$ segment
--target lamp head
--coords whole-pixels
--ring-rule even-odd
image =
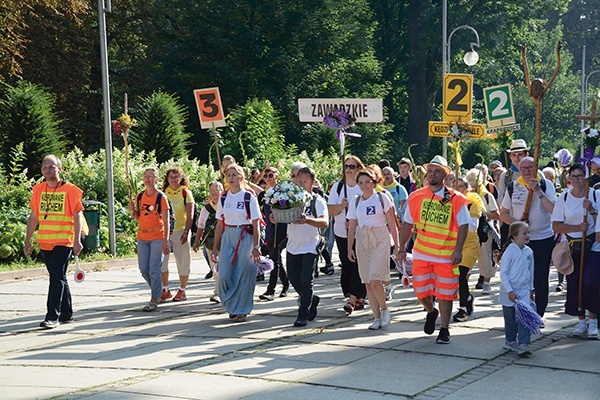
[[[463,59],[466,65],[471,66],[472,66],[478,63],[479,57],[478,53],[475,51],[473,47],[478,45],[475,43],[470,43],[471,51],[467,52],[464,56]]]

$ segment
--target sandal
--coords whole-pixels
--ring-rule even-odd
[[[244,322],[246,321],[246,317],[247,316],[239,314],[241,315],[239,315],[235,316],[234,321],[235,322]]]
[[[356,310],[360,310],[364,309],[365,306],[364,301],[360,300],[356,300],[354,309]]]
[[[157,304],[153,302],[149,302],[146,306],[144,306],[142,310],[146,312],[156,311],[158,305]]]
[[[234,314],[229,314],[229,318],[231,319],[235,319],[236,317],[236,315]]]
[[[352,302],[347,302],[344,306],[343,308],[345,312],[349,313],[347,314],[350,315],[355,309],[355,304],[351,303]]]

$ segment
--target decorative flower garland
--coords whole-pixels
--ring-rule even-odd
[[[344,130],[349,127],[354,126],[356,119],[346,111],[342,109],[334,109],[334,111],[330,114],[325,115],[323,119],[323,124],[328,128],[336,130],[336,134],[338,139],[340,143],[340,154],[343,156],[345,153],[345,136],[357,137],[361,137],[361,135],[356,133],[349,133]]]
[[[584,134],[584,142],[586,147],[595,149],[598,145],[599,139],[600,138],[599,134],[598,129],[589,127],[587,127],[584,129],[580,131]]]
[[[354,126],[356,119],[347,112],[345,110],[335,109],[332,113],[327,115],[323,118],[323,122],[325,126],[331,129],[343,130],[349,127]]]
[[[112,125],[113,133],[118,136],[125,136],[131,128],[138,126],[136,120],[132,118],[127,114],[122,114],[116,121],[112,121]]]
[[[462,124],[455,124],[450,127],[448,133],[453,140],[458,141],[466,139],[472,134],[468,131],[466,125]]]

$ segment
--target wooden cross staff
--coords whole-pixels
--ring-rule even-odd
[[[537,78],[532,81],[530,80],[529,69],[526,57],[526,48],[524,44],[522,46],[521,51],[524,69],[525,82],[529,92],[530,97],[533,101],[536,107],[535,116],[535,121],[536,135],[534,151],[534,161],[532,175],[534,179],[537,179],[540,146],[541,140],[541,128],[542,100],[544,95],[555,79],[560,69],[561,64],[560,51],[562,46],[560,41],[557,46],[557,63],[555,71],[550,80],[546,83],[543,79]],[[527,221],[533,195],[533,191],[529,189],[523,215],[520,220]]]
[[[600,121],[600,115],[596,115],[597,107],[597,100],[594,99],[592,103],[591,115],[582,115],[576,116],[576,120],[590,121],[590,128],[595,128],[595,125],[596,121]]]

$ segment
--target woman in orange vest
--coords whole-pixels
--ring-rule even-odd
[[[130,202],[128,207],[134,219],[139,221],[137,237],[138,266],[143,277],[151,288],[151,300],[143,309],[143,311],[155,311],[160,301],[162,288],[161,268],[164,255],[169,254],[169,206],[166,196],[156,188],[159,178],[159,174],[157,168],[146,168],[143,177],[143,182],[146,189],[137,196],[140,200],[135,205]]]
[[[39,326],[45,329],[52,329],[63,323],[71,321],[73,312],[71,296],[66,274],[71,253],[78,255],[82,249],[81,236],[83,206],[81,201],[83,191],[76,186],[60,179],[59,175],[62,170],[62,163],[55,155],[48,155],[43,159],[41,170],[44,181],[34,186],[32,197],[30,201],[31,213],[27,223],[27,232],[24,247],[24,255],[30,255],[32,251],[32,245],[31,240],[36,228],[40,225],[36,239],[39,245],[50,278],[47,300],[47,312],[44,320]]]

